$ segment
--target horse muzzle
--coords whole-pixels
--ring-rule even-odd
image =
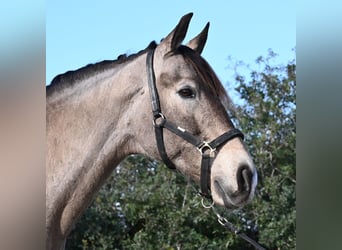
[[[257,172],[252,168],[248,165],[245,164],[238,167],[234,178],[229,178],[221,174],[212,176],[212,193],[213,201],[217,204],[225,207],[228,209],[233,209],[240,208],[249,203],[252,199],[254,195],[255,189],[257,182]]]

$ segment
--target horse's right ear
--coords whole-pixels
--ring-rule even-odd
[[[162,46],[166,53],[169,52],[176,50],[181,44],[185,37],[191,19],[193,15],[193,13],[187,13],[189,14],[183,16],[175,28],[165,37],[160,44],[160,48]]]

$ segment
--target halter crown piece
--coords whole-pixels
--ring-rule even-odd
[[[234,128],[216,138],[210,142],[206,142],[195,136],[171,122],[167,120],[161,110],[158,93],[157,91],[153,63],[154,49],[148,52],[146,60],[146,65],[148,80],[148,84],[151,98],[153,118],[153,122],[158,150],[163,162],[171,169],[177,169],[173,163],[169,158],[166,152],[163,135],[163,129],[165,128],[196,147],[202,156],[200,179],[200,186],[201,190],[200,194],[205,197],[211,199],[210,188],[210,184],[211,166],[216,154],[216,148],[223,145],[230,140],[236,137],[245,138],[239,129]]]

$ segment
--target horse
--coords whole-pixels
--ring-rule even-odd
[[[156,160],[163,161],[167,166],[180,172],[194,181],[200,183],[202,196],[211,198],[214,204],[231,209],[240,208],[250,202],[253,197],[257,180],[257,173],[251,157],[243,141],[243,133],[234,127],[228,112],[231,101],[220,81],[208,63],[201,55],[208,36],[209,22],[202,31],[185,45],[182,45],[193,13],[189,13],[181,18],[177,25],[159,44],[152,42],[144,50],[129,56],[120,56],[115,60],[107,60],[56,76],[46,88],[46,141],[47,145],[46,162],[46,249],[64,249],[66,239],[77,220],[83,213],[105,181],[124,158],[132,154],[141,154]]]

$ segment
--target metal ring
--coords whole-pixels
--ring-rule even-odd
[[[205,204],[204,203],[204,198],[202,198],[201,203],[204,208],[209,209],[213,207],[214,203],[214,201],[212,201],[212,202],[209,206]]]
[[[163,125],[163,121],[167,120],[166,119],[166,117],[162,114],[164,113],[159,112],[161,113],[159,113],[156,115],[154,115],[153,120],[153,125],[155,126],[159,126]],[[156,121],[159,120],[161,119],[161,121],[159,122]]]

